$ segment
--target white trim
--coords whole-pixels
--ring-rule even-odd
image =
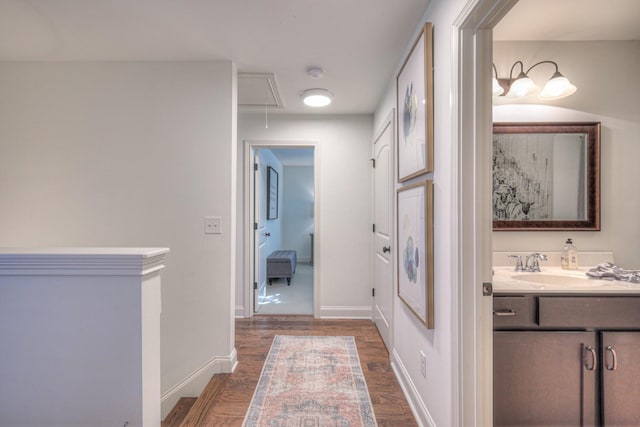
[[[422,400],[419,393],[408,372],[395,349],[391,353],[391,366],[401,387],[418,425],[421,427],[429,426],[430,427],[435,427],[436,425],[426,406]]]
[[[167,248],[71,248],[57,247],[59,248],[0,248],[0,275],[17,276],[145,276],[159,271],[164,268],[164,261],[170,249]]]
[[[491,187],[491,127],[492,123],[490,75],[492,55],[492,28],[518,0],[469,0],[453,25],[452,57],[453,61],[453,130],[454,142],[453,187],[456,193],[452,208],[458,225],[452,236],[454,242],[453,269],[456,273],[454,296],[457,316],[452,320],[457,333],[454,337],[454,366],[458,367],[454,375],[453,399],[454,409],[454,425],[474,426],[492,425],[492,300],[482,296],[481,283],[491,281],[491,234],[492,230],[490,201]]]
[[[337,318],[338,319],[371,319],[371,306],[320,306],[320,314],[318,317],[325,319]]]
[[[236,319],[245,317],[244,306],[240,305],[236,305],[235,308],[235,317]]]
[[[244,163],[245,167],[244,174],[245,185],[244,194],[244,231],[251,231],[254,220],[253,180],[251,175],[253,171],[253,154],[255,149],[262,148],[313,148],[314,152],[314,244],[313,252],[314,258],[313,280],[314,316],[318,317],[319,309],[321,281],[321,252],[322,240],[320,211],[321,203],[321,178],[320,174],[321,168],[320,155],[321,147],[318,140],[292,140],[288,141],[282,140],[244,140]],[[245,275],[243,317],[249,318],[253,316],[253,291],[252,282],[254,254],[252,240],[253,232],[245,232],[244,263]]]
[[[216,357],[210,360],[181,381],[162,394],[161,399],[161,418],[164,420],[169,413],[177,403],[181,397],[199,397],[211,379],[213,375],[220,373],[230,373],[234,371],[238,362],[235,348],[228,357]]]

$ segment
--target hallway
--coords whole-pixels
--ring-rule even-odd
[[[417,425],[407,402],[390,366],[388,353],[373,323],[367,320],[321,320],[306,316],[262,316],[251,319],[237,319],[236,324],[236,348],[238,352],[238,365],[234,373],[229,376],[220,395],[206,413],[202,426],[241,426],[273,339],[276,334],[287,335],[346,335],[355,337],[361,364],[367,383],[377,420],[378,426],[399,426],[408,427]]]

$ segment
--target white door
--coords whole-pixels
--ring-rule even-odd
[[[392,314],[393,299],[392,260],[393,260],[391,243],[392,239],[392,208],[393,204],[392,195],[392,170],[393,124],[393,110],[386,121],[382,130],[374,141],[373,148],[373,158],[374,162],[373,175],[373,203],[374,237],[373,253],[374,263],[373,319],[388,349],[392,349],[391,342]]]
[[[254,270],[254,312],[258,313],[266,298],[266,248],[267,250],[266,240],[268,236],[266,232],[266,201],[262,194],[264,194],[264,173],[257,150],[254,156]]]

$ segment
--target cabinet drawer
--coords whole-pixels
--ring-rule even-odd
[[[541,327],[583,327],[602,328],[640,328],[640,297],[539,297],[539,323]]]
[[[493,302],[493,307],[494,311],[493,320],[494,328],[515,327],[532,327],[536,326],[535,297],[522,296],[524,297],[494,297]]]

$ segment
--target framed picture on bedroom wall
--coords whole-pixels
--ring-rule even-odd
[[[397,140],[397,176],[398,182],[403,182],[426,173],[433,171],[433,137],[434,133],[433,110],[433,32],[431,23],[426,23],[414,44],[397,77],[397,127],[398,131]]]
[[[397,239],[398,257],[397,255],[398,293],[399,297],[428,329],[434,329],[434,290],[433,231],[433,184],[432,180],[428,180],[403,187],[397,190]]]
[[[267,168],[267,219],[278,219],[278,174],[276,170],[269,166]]]

